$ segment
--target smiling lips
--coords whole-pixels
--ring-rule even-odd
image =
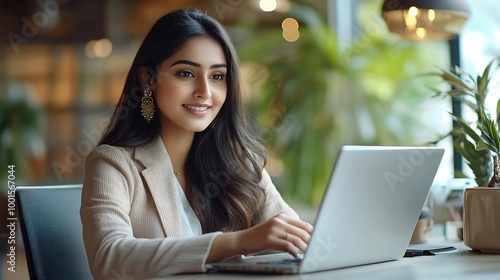
[[[196,106],[183,104],[182,106],[187,109],[190,113],[198,115],[203,114],[205,114],[211,106],[205,104],[201,104]]]

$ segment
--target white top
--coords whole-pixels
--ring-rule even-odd
[[[179,210],[182,228],[183,238],[190,237],[199,236],[203,234],[202,233],[201,225],[198,218],[195,213],[186,197],[182,188],[178,180],[175,180],[178,201],[180,202]]]

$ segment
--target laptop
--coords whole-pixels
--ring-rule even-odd
[[[340,149],[316,218],[313,232],[306,251],[297,259],[287,253],[281,253],[234,257],[215,263],[207,264],[207,268],[221,271],[291,274],[306,273],[397,260],[404,256],[413,232],[444,153],[444,149],[437,147],[362,146],[348,145]]]

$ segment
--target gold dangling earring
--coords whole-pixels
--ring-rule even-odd
[[[154,116],[155,111],[154,110],[154,102],[152,96],[152,90],[148,88],[147,88],[145,89],[144,90],[144,96],[141,100],[141,112],[142,116],[148,124],[150,122]]]

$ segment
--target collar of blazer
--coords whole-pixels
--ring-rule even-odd
[[[144,165],[145,169],[140,172],[145,182],[144,187],[149,189],[161,220],[166,236],[171,237],[182,237],[182,229],[179,210],[180,204],[177,198],[177,192],[175,184],[176,179],[174,175],[170,159],[166,149],[159,136],[155,141],[144,146],[135,148],[134,157],[139,162]]]

